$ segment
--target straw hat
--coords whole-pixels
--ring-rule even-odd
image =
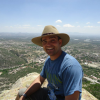
[[[62,46],[66,45],[69,41],[70,39],[69,35],[64,33],[59,33],[57,29],[53,26],[52,25],[48,25],[47,27],[46,25],[43,31],[41,36],[33,38],[31,41],[35,44],[41,46],[42,46],[41,38],[45,36],[51,35],[49,36],[54,35],[59,36],[62,40]]]

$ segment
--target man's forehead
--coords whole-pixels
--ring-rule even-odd
[[[55,35],[51,35],[53,36],[48,36],[42,37],[42,40],[49,38],[49,39],[58,37]]]

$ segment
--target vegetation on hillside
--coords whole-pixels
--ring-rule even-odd
[[[98,83],[94,84],[87,80],[83,78],[83,88],[84,88],[88,91],[99,100],[100,100],[100,93],[99,95],[100,91],[100,84],[96,84]]]
[[[85,75],[89,76],[88,77],[92,75],[93,76],[98,77],[96,78],[100,78],[100,68],[96,68],[90,67],[86,65],[82,65],[83,70]]]
[[[40,73],[43,66],[42,65],[36,66],[36,65],[33,67],[27,67],[18,71],[14,74],[12,73],[13,74],[9,74],[9,71],[14,69],[14,68],[1,70],[0,71],[1,72],[3,73],[0,75],[0,92],[6,89],[8,89],[20,78],[25,76],[30,73],[35,72]]]
[[[14,66],[20,65],[26,63],[27,61],[23,58],[17,56],[19,55],[15,52],[13,52],[13,53],[7,50],[8,49],[0,48],[0,68],[8,68]]]

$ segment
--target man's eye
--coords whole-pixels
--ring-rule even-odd
[[[43,44],[47,43],[45,42],[47,41],[42,41]]]

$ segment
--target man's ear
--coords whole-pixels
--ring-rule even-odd
[[[62,45],[62,39],[59,39],[59,43],[61,47]]]

